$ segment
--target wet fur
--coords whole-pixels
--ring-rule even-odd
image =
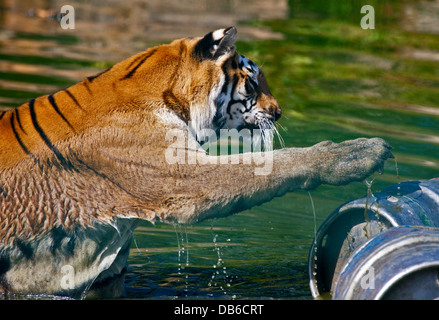
[[[309,148],[290,148],[272,151],[273,167],[269,175],[256,175],[251,153],[221,157],[226,161],[208,162],[213,158],[198,146],[197,133],[204,128],[215,130],[232,126],[239,128],[271,127],[280,115],[280,107],[270,92],[263,74],[255,64],[253,72],[243,67],[250,62],[236,53],[234,45],[236,29],[228,28],[209,33],[205,37],[180,39],[169,44],[149,49],[75,85],[50,95],[37,98],[11,111],[0,113],[0,278],[0,290],[7,294],[54,294],[82,298],[93,283],[121,273],[126,264],[129,243],[136,225],[142,220],[172,223],[193,223],[209,218],[229,215],[268,201],[289,191],[314,188],[322,183],[341,184],[363,179],[382,167],[385,160],[391,155],[387,144],[380,139],[361,139],[337,144],[325,142]],[[177,147],[211,164],[169,164],[164,155],[172,142],[166,137],[170,130],[179,130],[184,137],[183,143]],[[64,265],[72,266],[75,271],[73,289],[62,287]],[[252,99],[251,104],[235,103],[244,96]]]

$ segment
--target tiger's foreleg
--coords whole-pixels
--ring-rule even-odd
[[[181,223],[189,223],[209,218],[229,215],[269,201],[288,192],[300,189],[309,190],[322,184],[341,185],[363,180],[377,171],[381,171],[387,159],[393,157],[390,151],[391,147],[383,140],[379,138],[369,139],[359,139],[335,143],[328,141],[320,143],[308,148],[287,148],[266,153],[255,154],[249,153],[215,157],[207,155],[197,155],[197,165],[180,165],[178,171],[186,180],[188,194],[175,196],[173,206],[176,210],[170,210],[160,217],[165,221],[175,220]],[[254,163],[259,156],[259,167]],[[272,168],[266,163],[271,161]]]

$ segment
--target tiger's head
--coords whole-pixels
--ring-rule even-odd
[[[190,49],[192,59],[198,60],[199,66],[203,68],[207,67],[212,76],[217,79],[212,84],[208,107],[210,108],[207,119],[196,114],[203,111],[195,108],[191,111],[192,118],[196,132],[201,125],[216,129],[226,128],[231,129],[253,128],[266,129],[271,129],[274,122],[280,118],[282,112],[277,100],[273,97],[268,87],[267,81],[261,69],[251,60],[237,53],[234,45],[237,32],[235,27],[213,31],[200,39],[184,39]],[[201,123],[193,121],[201,117]]]
[[[265,76],[258,66],[252,61],[236,52],[235,43],[237,31],[235,26],[210,32],[203,37],[178,39],[167,45],[152,48],[126,61],[127,78],[140,79],[148,79],[148,87],[154,86],[162,88],[155,90],[151,89],[145,94],[148,98],[160,91],[160,97],[165,105],[187,123],[192,131],[197,134],[204,129],[212,129],[216,131],[223,129],[237,129],[248,128],[271,129],[281,115],[281,108],[270,92]]]
[[[275,98],[271,94],[265,76],[258,66],[252,61],[236,52],[234,44],[237,32],[235,26],[230,28],[217,30],[208,34],[194,43],[192,54],[194,58],[209,64],[213,66],[219,80],[215,87],[212,91],[214,104],[211,108],[215,108],[215,114],[211,121],[212,125],[217,128],[265,128],[279,119],[281,115],[281,109]]]

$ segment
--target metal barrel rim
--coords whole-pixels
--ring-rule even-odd
[[[378,300],[383,298],[387,294],[389,289],[402,279],[415,272],[432,267],[439,268],[439,228],[420,227],[401,226],[391,228],[376,236],[364,244],[354,252],[345,264],[336,282],[333,299],[373,299]],[[376,268],[375,275],[376,275],[374,288],[362,287],[360,282],[371,268]],[[423,254],[428,251],[428,254]]]
[[[335,225],[344,223],[346,219],[351,219],[352,216],[360,216],[366,214],[368,219],[378,221],[384,225],[384,229],[405,225],[414,226],[422,226],[439,227],[439,178],[435,178],[429,180],[411,181],[407,181],[392,185],[375,194],[348,202],[340,206],[329,215],[319,228],[309,251],[308,262],[309,283],[312,296],[316,299],[321,293],[321,287],[329,286],[328,283],[333,280],[323,279],[326,277],[331,277],[331,274],[322,276],[322,266],[326,263],[321,261],[325,254],[324,242],[328,237]],[[335,268],[332,264],[329,268]],[[324,291],[329,291],[326,287]]]

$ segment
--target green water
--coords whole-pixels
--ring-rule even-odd
[[[312,1],[289,1],[289,18],[265,21],[246,21],[246,26],[270,29],[284,38],[275,40],[238,41],[238,51],[257,62],[264,70],[272,92],[283,108],[280,131],[287,147],[305,147],[324,140],[340,141],[360,137],[382,137],[391,144],[397,162],[389,160],[382,175],[375,175],[371,190],[376,192],[398,181],[439,177],[439,35],[427,29],[428,23],[417,24],[429,10],[416,1],[368,1],[376,8],[375,30],[363,30],[360,26],[360,1]],[[308,192],[300,191],[276,199],[259,207],[225,218],[207,221],[196,225],[184,226],[145,223],[136,230],[130,256],[130,265],[126,278],[126,298],[228,298],[311,299],[308,283],[307,258],[314,234],[313,208]],[[27,31],[15,31],[0,45],[0,106],[14,107],[31,98],[68,85],[77,80],[62,71],[83,70],[92,74],[112,64],[114,60],[94,56],[80,59],[51,52],[45,53],[11,52],[10,43],[49,43],[69,49],[81,44],[74,34],[54,36]],[[332,211],[345,202],[364,196],[367,191],[366,183],[357,183],[339,187],[322,186],[310,192],[315,208],[317,228]],[[415,21],[407,20],[408,7],[419,13]],[[34,66],[44,66],[43,72],[34,71]]]

